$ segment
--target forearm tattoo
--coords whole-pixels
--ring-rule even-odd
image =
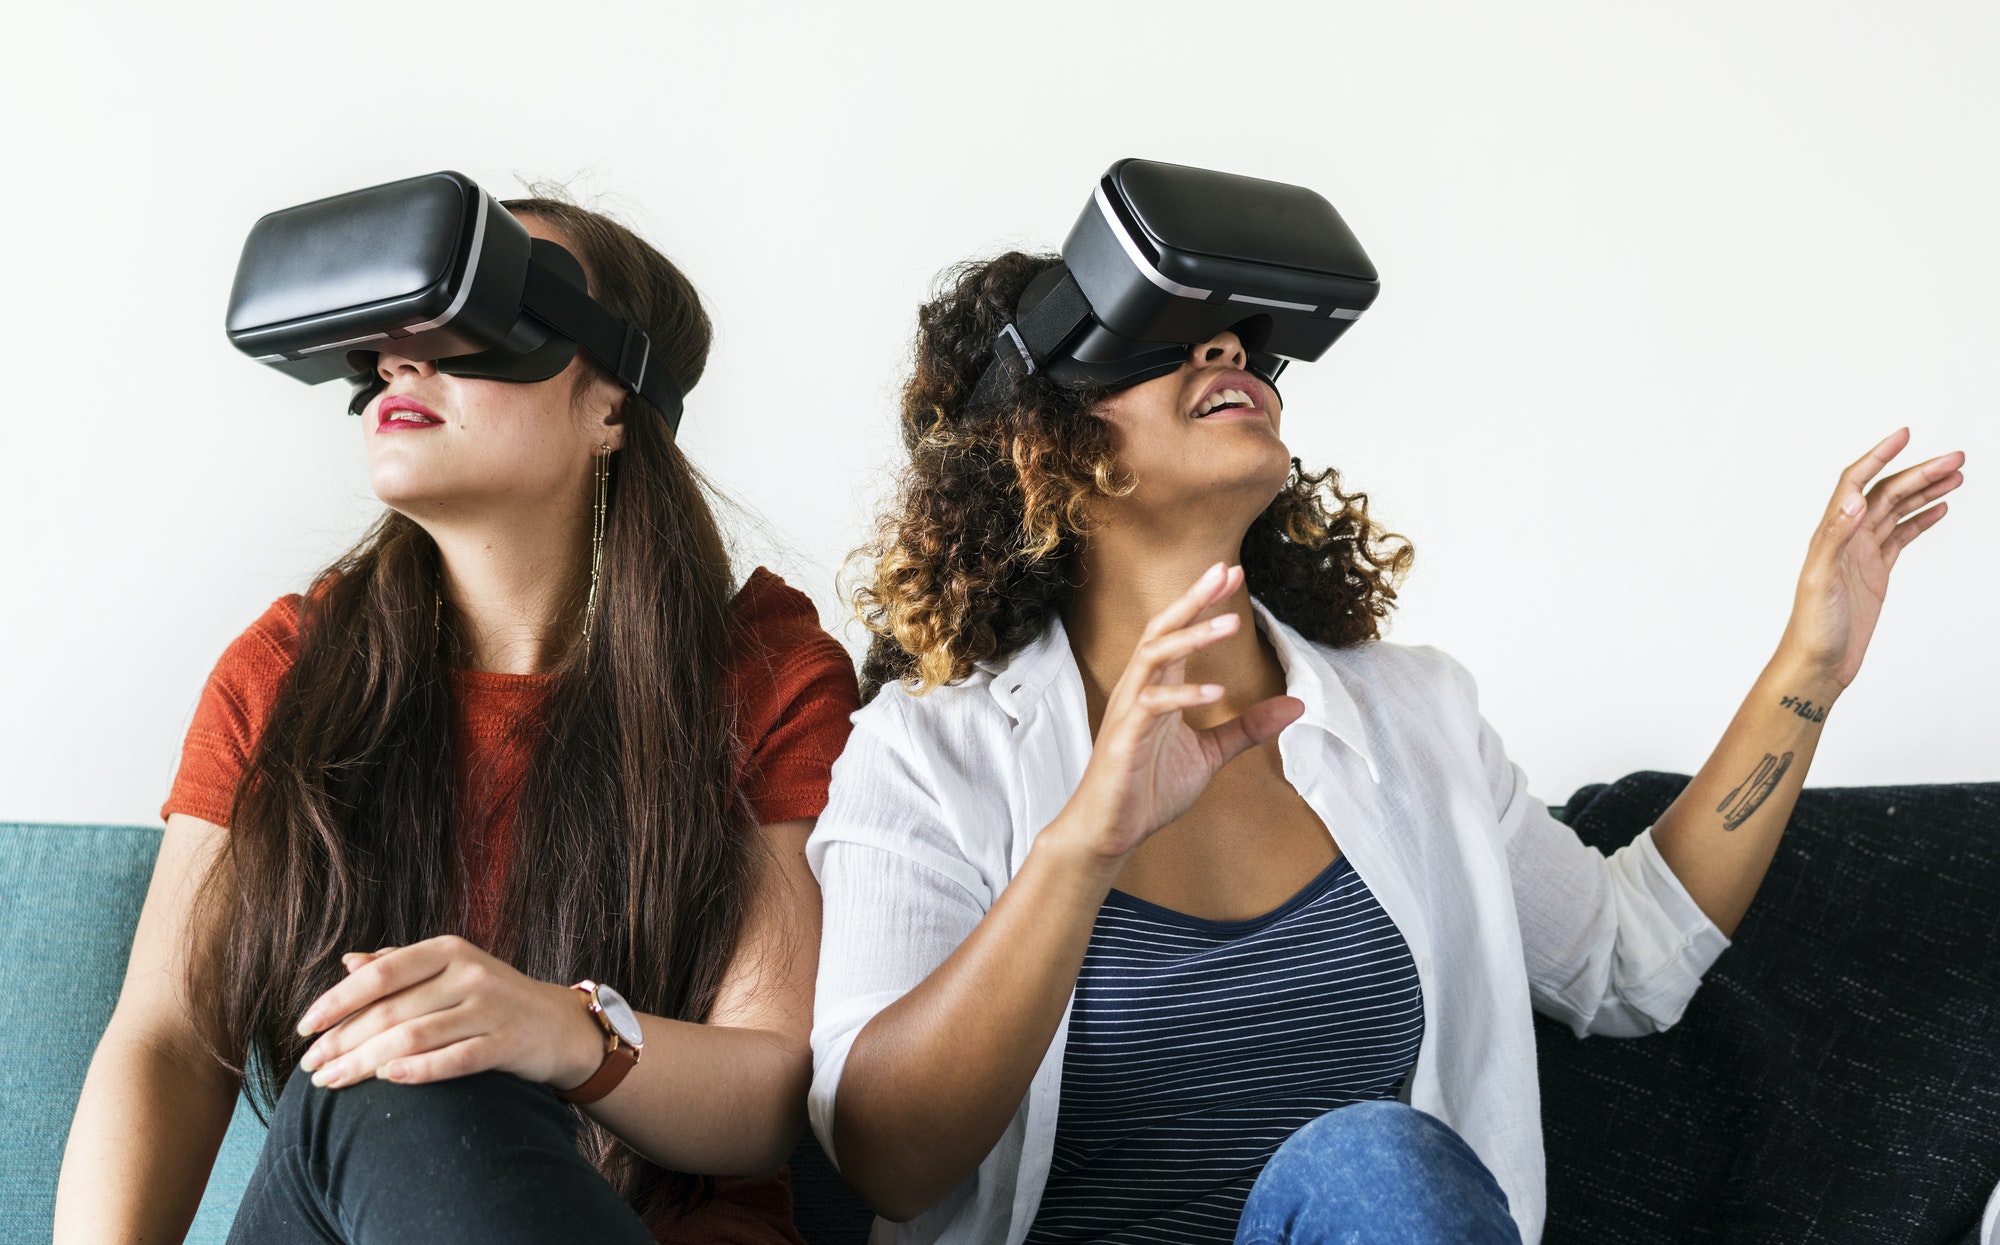
[[[1786,751],[1780,758],[1766,753],[1759,766],[1718,805],[1716,811],[1723,814],[1725,831],[1734,831],[1747,821],[1769,797],[1792,763],[1794,754]]]
[[[1786,696],[1781,699],[1781,707],[1792,710],[1796,716],[1816,724],[1825,722],[1827,714],[1827,706],[1817,705],[1809,700],[1791,696]]]

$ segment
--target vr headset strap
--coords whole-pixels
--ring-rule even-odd
[[[624,386],[655,406],[675,428],[683,412],[683,392],[665,364],[651,359],[651,342],[644,330],[611,314],[583,291],[543,265],[530,262],[522,297],[523,309],[557,333],[573,341],[617,378]]]
[[[980,377],[968,406],[975,409],[993,398],[1004,374],[1032,375],[1094,317],[1092,310],[1073,275],[1065,269],[1062,279],[1026,314],[1017,313],[1015,319],[1002,327],[994,342],[995,358]]]
[[[1093,313],[1089,303],[1072,274],[1065,270],[1063,278],[1027,313],[1016,317],[1019,335],[1037,366],[1055,353],[1092,318]]]

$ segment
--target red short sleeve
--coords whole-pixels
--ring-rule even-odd
[[[817,816],[826,806],[831,767],[844,747],[859,698],[854,666],[843,647],[820,627],[812,600],[764,568],[757,568],[733,604],[739,649],[731,675],[744,754],[742,780],[744,791],[761,825]]]
[[[180,812],[227,827],[239,785],[297,655],[300,595],[294,594],[279,599],[226,649],[204,688],[184,742],[180,762],[161,818]]]

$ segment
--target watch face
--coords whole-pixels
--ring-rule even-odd
[[[595,996],[603,1015],[621,1041],[634,1048],[641,1047],[643,1039],[637,1016],[627,1001],[613,988],[600,984],[596,989]]]

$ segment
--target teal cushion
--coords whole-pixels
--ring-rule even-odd
[[[0,1052],[0,1121],[0,1242],[48,1240],[62,1152],[95,1041],[114,1008],[161,835],[157,827],[0,824]],[[262,1143],[264,1129],[240,1099],[188,1241],[222,1243]]]

